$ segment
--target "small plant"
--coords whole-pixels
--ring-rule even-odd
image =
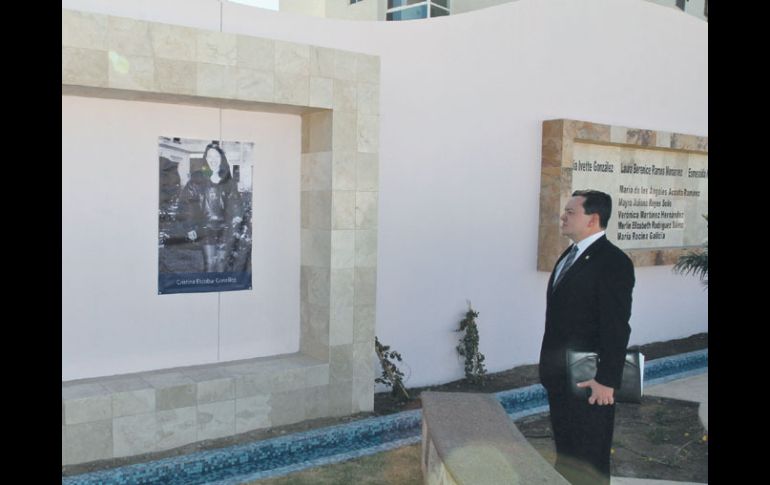
[[[403,384],[402,379],[404,375],[390,359],[395,359],[400,362],[403,360],[399,352],[391,351],[389,346],[381,344],[375,335],[375,350],[380,362],[383,371],[380,377],[376,378],[375,382],[391,387],[391,395],[400,400],[408,400],[411,398]]]
[[[460,343],[456,348],[459,354],[465,357],[465,374],[467,379],[472,383],[484,385],[484,378],[486,371],[483,363],[485,359],[484,355],[479,351],[479,336],[478,327],[475,319],[480,314],[472,309],[470,301],[468,301],[468,310],[465,315],[465,317],[460,323],[459,332],[465,331],[465,335],[461,338]]]
[[[703,284],[708,288],[708,241],[705,241],[703,251],[691,251],[679,257],[678,261],[673,268],[673,272],[685,275],[692,274],[700,277]],[[703,215],[708,225],[708,214]]]

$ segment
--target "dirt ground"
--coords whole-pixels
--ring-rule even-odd
[[[538,366],[534,364],[521,366],[504,371],[486,375],[486,383],[482,386],[471,383],[464,379],[459,380],[440,385],[407,389],[413,399],[407,402],[403,402],[394,398],[387,392],[375,394],[374,403],[374,415],[384,415],[409,409],[420,408],[419,394],[423,391],[464,392],[472,392],[493,393],[531,385],[539,383]],[[646,361],[707,348],[708,344],[708,333],[694,334],[687,338],[651,343],[639,346],[639,350],[644,354]]]
[[[703,483],[708,483],[708,446],[707,435],[698,418],[698,403],[650,396],[645,396],[640,404],[621,403],[617,404],[611,468],[611,474],[617,476]],[[516,420],[517,427],[537,450],[551,463],[556,459],[549,416],[545,413]]]

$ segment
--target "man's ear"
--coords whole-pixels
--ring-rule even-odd
[[[600,225],[600,218],[598,213],[595,213],[590,215],[590,219],[588,225],[593,228],[594,227],[599,227]]]

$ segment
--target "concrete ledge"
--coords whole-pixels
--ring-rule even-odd
[[[319,410],[314,396],[328,393],[330,382],[329,363],[300,353],[277,356],[72,381],[62,382],[62,466],[167,450],[203,440],[220,438],[253,430],[294,423],[332,413],[345,414],[350,412],[349,407]]]
[[[422,427],[422,457],[421,464],[425,484],[437,484],[478,485],[506,483],[566,485],[567,481],[532,447],[510,419],[496,398],[487,394],[423,392],[421,396],[423,416]]]

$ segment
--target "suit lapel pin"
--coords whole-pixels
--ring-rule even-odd
[[[586,255],[585,260],[588,260],[590,257],[590,255]]]

